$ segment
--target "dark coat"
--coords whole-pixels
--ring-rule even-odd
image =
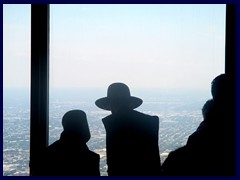
[[[162,166],[163,174],[166,175],[191,175],[195,176],[204,175],[221,175],[221,170],[219,169],[223,164],[222,159],[223,153],[219,145],[219,140],[214,137],[216,135],[211,133],[209,127],[203,122],[198,129],[191,135],[189,137],[186,145],[175,150],[170,153],[167,158],[164,162]]]
[[[185,146],[171,152],[168,157],[165,161],[162,166],[163,174],[168,175],[231,175],[232,169],[231,161],[229,161],[229,155],[231,151],[230,147],[228,142],[230,141],[228,134],[228,129],[225,124],[226,118],[223,110],[222,110],[217,107],[215,107],[209,111],[205,118],[200,124],[196,131],[190,135]]]
[[[183,175],[192,175],[192,169],[188,169],[191,168],[195,169],[189,164],[191,164],[190,159],[191,161],[190,155],[186,146],[183,146],[169,153],[169,154],[166,160],[163,162],[162,167],[162,175],[169,175],[173,176],[178,175],[176,176]]]
[[[111,115],[106,117],[102,120],[106,130],[106,143],[107,155],[108,175],[158,175],[160,171],[160,158],[158,146],[158,142],[159,120],[157,116],[150,116],[133,110],[129,111]]]
[[[94,152],[90,151],[85,143],[81,143],[75,136],[68,135],[63,132],[61,135],[61,138],[49,146],[47,147],[44,160],[43,169],[43,175],[58,176],[100,176],[99,168],[100,156]]]

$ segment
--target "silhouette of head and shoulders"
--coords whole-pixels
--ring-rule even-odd
[[[106,130],[107,157],[108,171],[108,175],[155,175],[159,172],[160,164],[160,160],[158,146],[158,140],[159,120],[157,116],[152,116],[139,112],[134,109],[140,106],[143,101],[139,98],[131,95],[128,86],[122,83],[113,83],[108,87],[107,96],[99,99],[94,103],[100,108],[111,112],[112,114],[102,119],[104,125]]]
[[[83,111],[79,110],[71,110],[64,115],[62,119],[63,132],[61,134],[60,139],[54,142],[54,143],[47,147],[46,152],[47,170],[47,174],[52,175],[71,175],[69,176],[78,175],[100,175],[99,170],[99,159],[100,161],[99,155],[89,150],[86,144],[91,137],[87,120],[86,115]]]
[[[194,134],[190,136],[190,138],[195,135],[201,132],[202,136],[206,138],[205,141],[209,140],[211,138],[208,136],[218,135],[222,134],[222,129],[224,128],[224,124],[226,121],[226,110],[227,106],[226,101],[227,94],[226,88],[227,90],[227,78],[225,74],[222,74],[213,79],[213,80],[211,84],[211,89],[212,99],[209,99],[203,106],[202,110],[203,120],[200,124],[195,133],[192,133]]]
[[[228,126],[229,121],[226,116],[227,110],[227,82],[227,76],[224,74],[222,74],[213,79],[211,86],[212,99],[208,100],[204,105],[202,109],[203,120],[195,132],[189,136],[188,140],[185,146],[171,152],[168,157],[163,164],[163,172],[167,175],[225,175],[231,172],[232,163],[228,156],[231,151],[229,144],[231,140],[229,135],[230,129]]]

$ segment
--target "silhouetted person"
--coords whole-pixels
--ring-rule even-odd
[[[204,168],[203,172],[208,175],[231,175],[233,171],[233,167],[230,157],[232,153],[232,144],[230,143],[232,140],[231,134],[234,130],[231,126],[232,120],[229,113],[228,109],[229,105],[227,99],[229,95],[228,92],[229,85],[228,84],[228,80],[226,74],[221,74],[215,78],[212,82],[211,92],[213,99],[207,101],[204,106],[202,110],[204,119],[196,131],[189,137],[187,142],[187,146],[191,148],[195,154],[200,154],[199,159],[200,163],[202,160],[202,164]],[[207,162],[205,162],[201,159],[207,158]],[[195,173],[199,173],[198,171]]]
[[[214,166],[209,170],[208,164],[212,162],[212,157],[216,156],[212,152],[213,146],[208,142],[215,143],[214,140],[216,137],[213,138],[213,135],[210,134],[214,132],[212,130],[214,127],[214,123],[211,122],[212,118],[214,118],[214,103],[212,99],[207,101],[204,105],[202,109],[202,113],[204,120],[200,124],[196,131],[191,135],[189,137],[186,145],[175,150],[170,153],[165,161],[162,166],[163,175],[211,175],[212,168],[214,168]]]
[[[142,100],[136,97],[131,96],[128,86],[122,83],[113,83],[108,88],[107,97],[102,98],[97,100],[95,103],[99,108],[110,111],[112,114],[102,119],[104,125],[106,130],[106,145],[107,155],[108,175],[111,176],[125,175],[123,176],[136,175],[138,176],[143,175],[159,175],[160,169],[160,159],[158,146],[158,142],[159,120],[157,116],[152,116],[144,114],[134,110],[142,104]]]
[[[86,115],[83,111],[79,110],[70,110],[63,116],[62,123],[64,131],[61,134],[61,138],[46,148],[46,157],[44,158],[43,171],[43,175],[64,176],[100,176],[99,167],[99,163],[100,159],[99,155],[89,150],[86,144],[90,138],[90,133],[87,120]]]
[[[227,91],[228,86],[227,78],[225,74],[223,74],[216,77],[212,82],[212,86],[211,90],[213,98],[207,101],[204,105],[202,111],[204,120],[200,124],[196,131],[191,135],[189,137],[186,145],[170,153],[168,157],[162,166],[163,174],[168,175],[233,175],[232,172],[233,165],[231,160],[229,160],[230,153],[233,153],[232,144],[229,144],[231,141],[230,131],[233,130],[229,124],[232,119],[228,119],[227,96],[228,96]]]

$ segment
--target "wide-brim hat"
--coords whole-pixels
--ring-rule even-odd
[[[137,97],[131,96],[128,86],[123,83],[112,83],[108,88],[107,93],[107,97],[104,97],[99,99],[95,101],[96,106],[97,106],[102,109],[107,110],[111,110],[110,104],[114,101],[115,103],[119,102],[120,103],[124,102],[128,106],[132,109],[134,109],[138,107],[142,104],[143,100]]]

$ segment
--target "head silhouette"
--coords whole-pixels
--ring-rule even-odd
[[[211,116],[214,112],[214,103],[212,99],[211,99],[207,101],[204,105],[202,109],[202,114],[204,119],[205,119]]]
[[[129,88],[126,84],[117,82],[119,83],[114,83],[109,86],[107,92],[107,97],[101,98],[97,100],[96,100],[95,104],[100,108],[105,110],[109,110],[113,112],[112,113],[118,112],[119,110],[128,109],[134,109],[138,107],[142,104],[142,100],[139,98],[132,96],[131,96]]]
[[[211,89],[211,91],[214,101],[219,102],[223,101],[227,94],[225,93],[227,93],[226,88],[227,90],[227,79],[226,74],[222,74],[213,79]]]
[[[79,137],[85,142],[87,142],[90,138],[91,135],[90,134],[89,128],[86,115],[85,112],[84,112],[80,110],[73,110],[66,112],[62,119],[62,125],[65,132],[66,133],[73,134]]]

